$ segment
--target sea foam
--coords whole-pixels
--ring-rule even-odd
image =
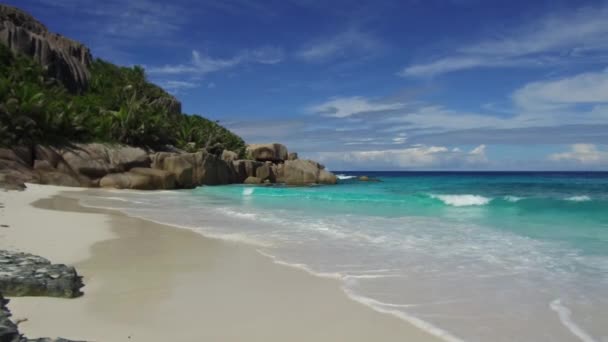
[[[562,324],[574,335],[584,342],[595,342],[595,339],[591,336],[574,322],[572,321],[571,316],[571,311],[565,306],[561,303],[561,299],[556,299],[550,303],[550,308],[557,313]]]
[[[337,178],[341,180],[346,180],[356,178],[356,176],[340,174],[336,175]]]
[[[483,197],[483,196],[467,194],[461,195],[431,195],[432,198],[435,198],[440,200],[447,205],[459,207],[464,206],[480,206],[488,204],[491,200],[491,198]]]
[[[580,202],[584,202],[589,201],[592,199],[588,196],[584,195],[581,195],[577,196],[572,196],[565,199],[569,201]]]

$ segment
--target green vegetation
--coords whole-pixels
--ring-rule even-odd
[[[220,151],[225,148],[243,155],[245,147],[242,139],[218,124],[196,115],[180,114],[178,102],[161,88],[147,81],[144,69],[137,66],[132,68],[120,67],[99,59],[92,62],[90,88],[79,96],[68,92],[62,84],[47,76],[43,68],[29,58],[15,55],[5,46],[0,43],[0,146],[41,143],[53,144],[96,141],[127,144],[154,148],[169,144],[190,151],[206,148],[211,151]]]

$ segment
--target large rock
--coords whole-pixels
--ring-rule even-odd
[[[260,180],[265,181],[267,180],[271,182],[275,182],[276,180],[275,176],[272,170],[272,164],[270,163],[265,163],[265,164],[257,168],[256,172],[255,173],[257,178],[262,179]]]
[[[155,189],[155,181],[152,176],[133,173],[131,172],[127,172],[125,173],[117,173],[109,174],[103,177],[100,181],[99,186],[104,188],[127,189],[147,190],[151,190]]]
[[[260,161],[282,162],[288,159],[288,150],[284,145],[276,143],[270,144],[251,144],[247,146],[247,155],[249,159]]]
[[[68,174],[51,170],[38,168],[39,180],[40,184],[44,184],[62,186],[73,187],[86,186],[90,184],[86,180],[84,184],[76,178]]]
[[[292,152],[288,154],[288,160],[295,160],[299,159],[298,157],[298,153],[296,152]]]
[[[78,275],[74,268],[61,264],[53,264],[48,260],[38,256],[25,253],[19,253],[0,250],[0,293],[10,296],[47,296],[72,298],[82,295],[80,289],[84,286],[82,282],[82,277]]]
[[[39,183],[38,175],[30,168],[19,161],[4,159],[0,159],[0,175],[2,175],[2,179],[0,183],[0,187],[7,189],[22,189],[24,183]]]
[[[226,162],[232,162],[238,160],[238,154],[235,152],[227,150],[223,150],[222,153],[222,160],[224,160]]]
[[[162,157],[162,163],[155,164],[156,167],[162,166],[161,169],[175,174],[177,185],[182,188],[192,188],[198,185],[194,176],[194,170],[195,166],[193,154],[187,153],[188,154],[171,155]]]
[[[221,185],[230,184],[235,182],[235,173],[228,163],[214,155],[203,151],[196,153],[196,165],[195,174],[198,184],[207,185]]]
[[[58,170],[67,173],[76,173],[93,179],[102,177],[110,173],[124,172],[136,167],[149,167],[151,162],[147,152],[143,149],[122,145],[114,145],[95,143],[89,144],[77,144],[59,149],[61,160],[57,166]]]
[[[156,189],[174,189],[176,186],[176,176],[171,172],[163,170],[148,168],[134,168],[129,171],[129,173],[132,173],[151,177],[152,188]]]
[[[257,185],[262,184],[263,180],[257,177],[247,177],[243,183],[246,184],[253,185]]]
[[[39,145],[34,146],[34,159],[40,161],[45,161],[49,163],[53,168],[57,168],[58,165],[63,159],[57,149],[53,147],[49,146]]]
[[[258,168],[265,164],[264,163],[251,160],[238,160],[233,162],[233,168],[235,172],[236,176],[235,181],[237,183],[243,183],[246,178],[251,177],[255,177]]]
[[[64,83],[67,88],[74,92],[81,92],[87,88],[90,78],[89,68],[92,61],[90,50],[82,44],[58,34],[52,33],[41,23],[27,13],[17,8],[5,5],[0,5],[0,43],[6,45],[14,52],[30,56],[48,70],[49,74]]]
[[[318,181],[316,181],[320,184],[337,184],[338,180],[337,176],[330,172],[324,169],[320,169],[322,170],[319,170]]]
[[[307,160],[294,160],[292,161],[286,161],[284,168],[284,175],[285,183],[289,185],[306,185],[313,184],[317,183],[319,170],[318,166],[314,162]]]
[[[186,153],[180,154],[160,152],[152,157],[152,167],[158,169],[168,171],[175,174],[177,178],[177,185],[184,188],[192,188],[201,185],[218,185],[234,183],[236,177],[234,168],[223,160],[216,156],[205,151],[200,151],[195,153]]]
[[[337,184],[337,177],[328,171],[324,170],[324,166],[316,162],[309,160],[297,160],[286,161],[282,173],[282,177],[287,185],[299,185],[322,184]]]

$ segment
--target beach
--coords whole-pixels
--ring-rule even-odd
[[[41,255],[54,262],[74,265],[84,278],[84,296],[74,299],[31,297],[11,298],[10,307],[15,319],[28,319],[20,325],[20,331],[30,337],[47,336],[92,341],[380,341],[432,341],[437,339],[397,317],[378,312],[352,300],[343,292],[339,281],[312,276],[301,270],[280,265],[260,254],[251,246],[208,238],[189,230],[162,225],[109,210],[83,208],[78,203],[79,196],[85,192],[69,188],[29,185],[24,192],[0,192],[0,202],[5,206],[0,215],[0,222],[10,226],[1,230],[0,249],[16,250]]]

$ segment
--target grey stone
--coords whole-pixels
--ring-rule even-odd
[[[0,264],[0,293],[11,296],[44,296],[74,298],[83,294],[80,290],[83,286],[82,277],[79,276],[74,268],[61,264],[53,264],[47,259],[37,256],[25,253],[12,252],[0,250],[0,258],[7,261]]]

